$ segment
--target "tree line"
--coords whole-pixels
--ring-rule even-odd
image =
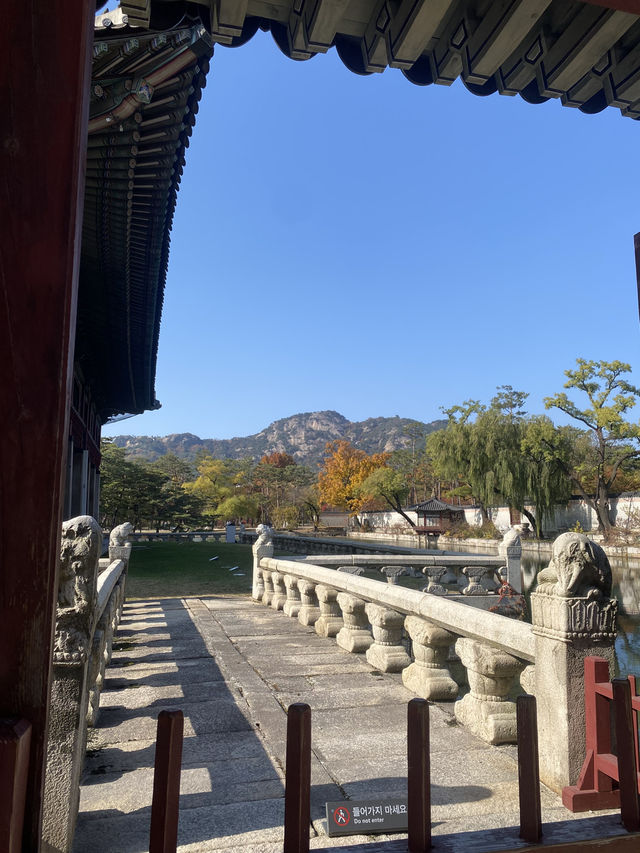
[[[640,425],[627,419],[640,394],[624,377],[631,369],[628,363],[578,360],[576,368],[566,371],[565,389],[581,398],[577,403],[564,391],[544,399],[546,408],[562,411],[573,423],[557,426],[548,415],[526,413],[527,392],[500,385],[489,403],[471,399],[445,410],[448,426],[426,436],[419,422],[406,428],[406,447],[391,453],[368,454],[345,441],[328,442],[324,463],[319,472],[300,464],[288,453],[272,452],[259,459],[223,460],[202,452],[192,464],[170,452],[152,463],[127,460],[124,451],[107,438],[102,445],[101,488],[101,520],[107,528],[128,519],[138,528],[164,529],[198,528],[230,520],[261,521],[285,528],[307,523],[317,526],[322,508],[346,509],[355,519],[362,510],[394,509],[415,527],[405,508],[434,496],[449,502],[476,504],[487,521],[492,506],[508,505],[525,516],[540,539],[545,521],[573,495],[579,495],[594,510],[601,533],[610,538],[613,531],[609,502],[611,495],[640,489]]]

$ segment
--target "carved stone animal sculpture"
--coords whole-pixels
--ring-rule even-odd
[[[110,533],[109,541],[109,545],[114,547],[123,546],[126,542],[129,536],[133,531],[133,526],[130,522],[126,522],[113,528]]]
[[[91,598],[92,571],[98,560],[102,536],[101,530],[97,522],[90,516],[79,516],[63,523],[62,528],[58,598],[59,607],[66,608],[70,607],[81,608],[87,605]]]
[[[591,599],[610,598],[612,583],[612,575],[609,561],[603,549],[583,534],[569,532],[560,535],[553,544],[552,555],[549,565],[538,573],[536,592],[563,597],[586,597]]]

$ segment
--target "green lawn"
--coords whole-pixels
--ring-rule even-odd
[[[131,558],[127,583],[127,599],[137,599],[164,597],[197,597],[211,595],[250,595],[252,582],[252,554],[250,545],[186,541],[182,542],[149,542],[134,543]],[[402,586],[420,590],[428,583],[426,578],[416,579],[404,576],[398,580]],[[385,583],[385,579],[378,568],[368,567],[364,576]],[[278,552],[278,556],[286,558],[286,552]],[[237,571],[229,571],[233,566],[238,566]],[[211,557],[219,557],[212,561]],[[320,565],[323,557],[319,557]]]
[[[252,553],[250,545],[186,541],[182,542],[142,542],[133,544],[127,582],[127,599],[192,596],[196,597],[219,594],[250,595],[252,582]],[[234,566],[238,567],[236,571],[229,571]]]

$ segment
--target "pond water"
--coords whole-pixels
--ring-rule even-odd
[[[620,676],[625,676],[631,674],[640,676],[640,560],[633,558],[629,560],[614,557],[610,557],[613,577],[613,588],[612,595],[618,599],[618,634],[616,642],[616,652]],[[525,553],[522,558],[523,580],[525,595],[529,593],[534,585],[537,572],[548,564],[548,558],[536,557]],[[451,545],[447,550],[461,552],[466,550],[463,546]],[[497,549],[487,546],[483,553],[497,553]]]

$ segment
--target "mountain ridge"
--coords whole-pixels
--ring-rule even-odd
[[[120,435],[112,439],[117,446],[125,448],[127,459],[152,461],[170,452],[191,462],[202,451],[211,453],[214,457],[235,459],[250,456],[256,460],[267,454],[275,451],[289,453],[298,463],[316,467],[323,463],[327,441],[346,440],[368,453],[389,452],[411,446],[412,438],[405,432],[411,425],[419,424],[419,437],[445,426],[447,420],[436,420],[428,423],[401,417],[373,417],[353,422],[332,409],[298,414],[276,420],[259,432],[249,436],[226,439],[204,439],[192,433],[176,433],[165,436],[142,436]]]

